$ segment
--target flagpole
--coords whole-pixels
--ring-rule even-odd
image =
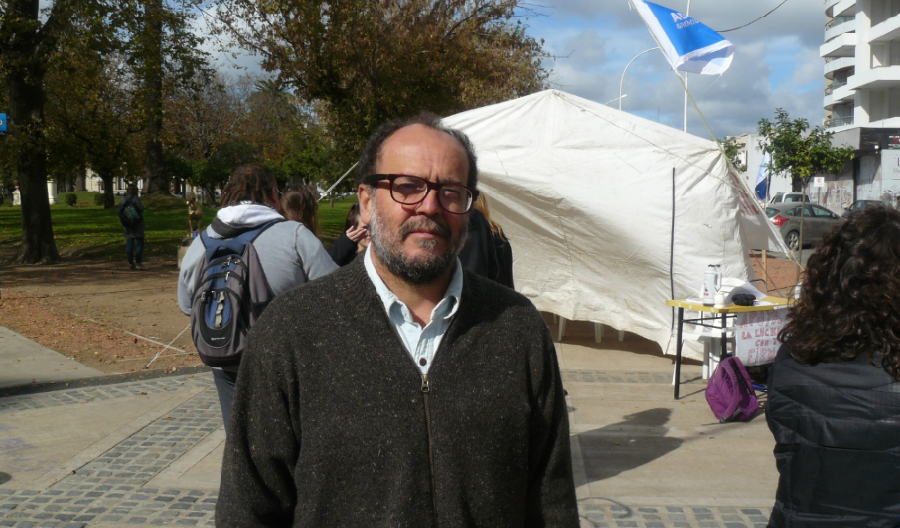
[[[688,78],[688,72],[684,72],[684,81],[683,83],[685,87],[684,108],[684,120],[683,131],[687,133],[688,117],[688,98],[687,94]],[[691,0],[687,0],[687,8],[685,14],[686,16],[690,16],[690,8]]]

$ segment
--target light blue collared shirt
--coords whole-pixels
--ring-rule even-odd
[[[459,305],[463,281],[463,272],[461,264],[457,258],[454,272],[444,297],[433,309],[429,323],[423,328],[414,321],[408,308],[385,284],[378,274],[371,256],[371,249],[367,249],[364,261],[367,273],[384,305],[385,310],[404,344],[422,374],[427,374],[442,339]]]

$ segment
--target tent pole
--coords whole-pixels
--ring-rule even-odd
[[[672,220],[671,227],[670,250],[670,279],[671,299],[675,300],[674,287],[674,253],[675,231],[676,183],[676,168],[673,166],[672,175]],[[675,322],[675,309],[673,306],[671,310],[672,316],[671,330],[674,330]]]

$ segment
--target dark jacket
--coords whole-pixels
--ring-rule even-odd
[[[138,196],[126,192],[118,204],[118,214],[121,214],[123,210],[128,204],[132,204],[138,211],[143,216],[145,210]],[[126,239],[131,238],[144,238],[144,221],[143,218],[136,226],[130,227],[123,226],[123,233]]]
[[[900,384],[893,382],[880,365],[872,365],[865,353],[853,360],[807,366],[797,363],[782,345],[769,372],[769,389],[766,419],[776,441],[775,457],[780,477],[775,502],[769,527],[813,528],[900,527]]]
[[[360,258],[348,266],[273,300],[250,334],[240,369],[224,459],[215,519],[218,527],[466,527],[577,527],[579,523],[571,464],[566,404],[551,336],[539,313],[525,297],[466,271],[458,312],[448,328],[426,379],[422,376],[392,326]]]
[[[342,232],[336,241],[326,250],[332,259],[338,266],[343,267],[351,263],[358,254],[358,244],[352,241],[346,234],[346,232]]]
[[[478,210],[473,208],[467,224],[468,232],[466,242],[459,254],[459,258],[463,267],[512,289],[512,252],[507,241],[508,254],[501,255],[498,251],[506,251],[501,242],[492,232],[490,224],[484,215]]]

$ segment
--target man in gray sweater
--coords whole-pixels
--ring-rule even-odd
[[[577,527],[579,523],[572,475],[566,403],[551,336],[539,313],[524,296],[462,269],[457,256],[465,240],[468,215],[476,198],[477,170],[473,148],[463,133],[442,127],[435,116],[423,115],[411,121],[395,121],[382,126],[368,141],[360,160],[359,187],[361,218],[370,228],[371,243],[365,255],[344,268],[275,299],[251,331],[238,378],[230,434],[226,443],[216,521],[218,527],[462,527]]]

